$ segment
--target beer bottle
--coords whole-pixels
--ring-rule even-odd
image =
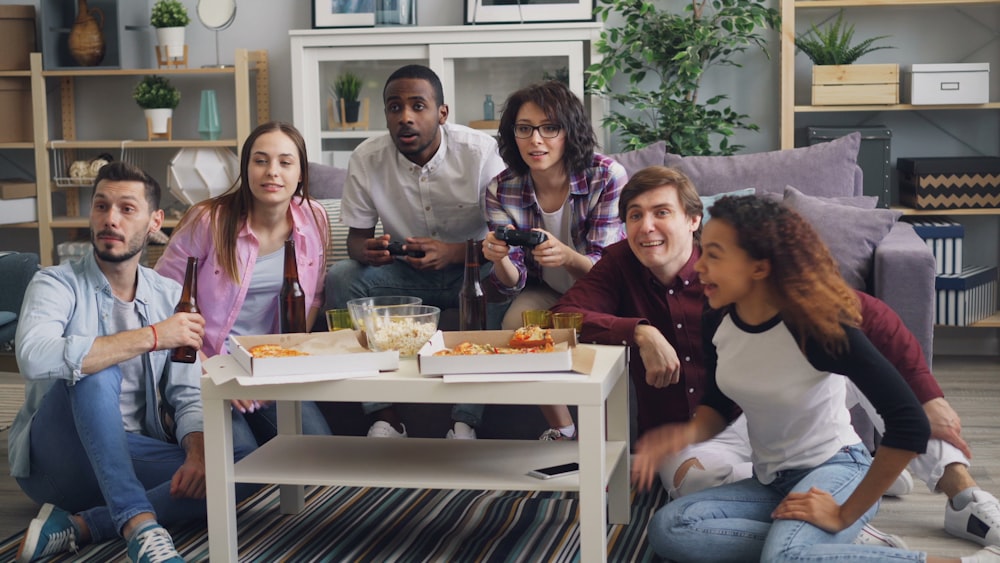
[[[463,283],[459,295],[460,319],[460,330],[464,331],[471,330],[486,330],[486,297],[480,280],[479,251],[478,243],[472,239],[468,239],[466,245],[465,269]]]
[[[283,283],[280,293],[279,305],[280,325],[280,332],[284,334],[291,333],[307,333],[306,321],[305,294],[298,279],[295,245],[293,239],[289,239],[285,241],[284,254],[284,266]]]
[[[179,312],[196,313],[200,312],[197,305],[197,281],[198,257],[188,257],[184,281],[181,296],[179,301],[175,308],[175,313]],[[197,350],[189,346],[183,346],[174,349],[171,354],[171,359],[174,362],[185,363],[193,363],[197,357]]]

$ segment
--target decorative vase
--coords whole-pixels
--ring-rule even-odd
[[[486,121],[493,121],[495,118],[495,107],[491,94],[487,94],[483,106],[483,119]]]
[[[87,0],[78,0],[78,11],[76,20],[69,34],[68,43],[69,52],[74,60],[81,66],[93,66],[99,64],[103,59],[106,47],[102,29],[105,20],[103,14],[99,8],[88,8]],[[92,11],[101,17],[100,25],[93,16]]]
[[[344,123],[354,123],[359,122],[360,100],[354,100],[350,101],[344,100],[344,114],[342,117]]]
[[[157,40],[159,45],[165,48],[165,53],[168,58],[184,58],[185,31],[185,27],[164,27],[162,28],[156,28]]]
[[[213,90],[201,90],[201,97],[198,130],[202,140],[216,140],[220,138],[221,130],[220,117],[217,102],[216,92]]]
[[[154,134],[164,134],[168,133],[168,120],[172,117],[173,109],[167,108],[157,108],[155,109],[145,109],[144,112],[147,119],[150,123],[150,132]]]

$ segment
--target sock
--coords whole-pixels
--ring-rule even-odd
[[[574,423],[559,428],[559,430],[563,436],[568,437],[573,437],[576,432],[576,428]]]
[[[952,507],[956,510],[961,510],[965,508],[967,504],[973,500],[973,493],[982,489],[977,486],[973,486],[960,491],[951,501]]]
[[[131,541],[136,538],[143,533],[148,530],[155,527],[159,527],[158,522],[154,519],[145,521],[138,525],[132,532],[130,536],[127,540]]]

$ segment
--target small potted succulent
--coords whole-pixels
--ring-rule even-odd
[[[133,93],[133,98],[140,107],[144,109],[150,133],[160,135],[166,134],[169,136],[170,130],[169,123],[173,111],[179,103],[181,96],[179,91],[165,77],[154,75],[147,75],[136,87]]]
[[[178,0],[157,0],[153,7],[150,22],[156,30],[158,43],[168,58],[184,58],[185,28],[190,22],[190,18],[184,5]]]
[[[335,97],[342,101],[342,109],[341,118],[343,123],[353,123],[358,121],[359,117],[360,99],[359,99],[362,83],[360,77],[350,72],[343,72],[336,80],[333,86]]]

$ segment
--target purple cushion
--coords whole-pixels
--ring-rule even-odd
[[[698,156],[684,157],[668,153],[665,157],[665,165],[678,168],[689,176],[700,195],[711,195],[751,187],[755,188],[757,194],[776,193],[780,195],[788,184],[810,195],[828,197],[858,196],[862,194],[857,157],[861,141],[860,133],[855,132],[828,142],[801,148],[731,156]]]
[[[630,177],[640,170],[647,167],[657,165],[662,166],[664,163],[664,158],[666,154],[666,145],[664,141],[658,141],[658,142],[643,148],[622,153],[614,154],[608,156],[621,164],[626,170],[628,176]]]
[[[348,170],[313,162],[309,162],[309,195],[314,199],[341,199],[344,186]]]

